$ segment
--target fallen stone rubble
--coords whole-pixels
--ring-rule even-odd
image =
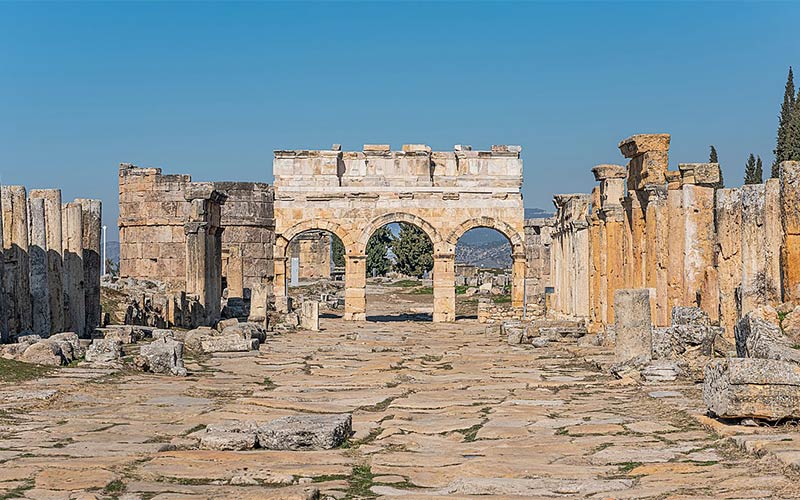
[[[209,425],[205,430],[198,433],[200,449],[239,451],[259,448],[273,450],[287,450],[296,451],[332,449],[338,447],[348,439],[352,433],[352,416],[348,414],[330,415],[309,414],[282,417],[263,424],[251,421],[242,422],[238,421]]]

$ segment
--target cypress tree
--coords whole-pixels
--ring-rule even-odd
[[[800,100],[800,90],[799,88],[797,97],[795,100],[787,132],[788,140],[786,157],[781,160],[787,160],[800,161],[800,104],[798,104],[798,100]]]
[[[798,127],[794,124],[800,117],[796,116],[797,100],[794,94],[793,71],[790,65],[785,87],[785,91],[780,113],[776,147],[774,151],[775,159],[772,168],[771,177],[775,178],[778,177],[778,170],[780,162],[791,159],[796,148],[797,136],[800,132],[794,129]]]
[[[717,152],[714,145],[710,145],[710,152],[709,163],[719,163],[718,158]]]
[[[751,153],[748,158],[745,168],[744,184],[754,184],[755,175],[756,163],[755,156]]]
[[[433,267],[433,247],[431,241],[425,232],[415,225],[401,222],[399,235],[394,241],[392,245],[392,250],[396,257],[395,269],[399,272],[408,276],[421,277],[426,271],[430,271]]]
[[[757,157],[756,165],[754,173],[754,184],[759,184],[763,182],[763,166],[762,161],[759,154]]]
[[[368,276],[377,275],[384,275],[391,269],[391,263],[386,255],[394,240],[394,238],[388,226],[383,226],[373,233],[368,241],[366,250],[367,256],[366,264]]]

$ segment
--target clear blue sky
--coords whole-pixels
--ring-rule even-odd
[[[271,180],[272,149],[323,148],[339,142],[347,149],[359,149],[363,143],[424,143],[445,151],[460,142],[484,149],[494,143],[522,144],[525,163],[525,206],[550,209],[553,192],[588,192],[594,184],[589,168],[598,163],[625,163],[615,146],[622,137],[641,132],[672,133],[672,163],[707,160],[709,143],[717,146],[728,186],[740,185],[747,153],[761,154],[768,170],[787,67],[800,68],[799,4],[788,3],[556,3],[385,3],[263,4],[115,3],[0,3],[0,171],[3,183],[62,187],[65,199],[82,196],[103,198],[106,224],[116,226],[117,170],[119,162],[161,167],[168,173],[191,173],[195,180]]]

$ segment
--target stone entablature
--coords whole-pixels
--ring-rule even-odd
[[[386,145],[366,145],[360,152],[342,152],[338,146],[326,151],[276,151],[274,160],[276,237],[275,254],[275,293],[279,298],[286,294],[287,246],[292,239],[307,230],[325,230],[336,234],[344,242],[346,258],[345,286],[346,292],[345,318],[350,319],[365,319],[366,244],[373,232],[388,223],[403,222],[414,224],[426,232],[434,247],[434,321],[451,321],[455,319],[454,262],[455,244],[463,233],[475,227],[495,228],[506,236],[512,244],[514,276],[512,297],[514,307],[522,307],[525,266],[524,231],[524,213],[521,193],[522,163],[519,146],[493,146],[490,151],[473,151],[469,146],[458,146],[451,152],[434,152],[426,145],[404,145],[402,151],[393,151]]]

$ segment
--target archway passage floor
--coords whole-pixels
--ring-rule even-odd
[[[688,415],[700,410],[696,386],[624,386],[586,360],[605,357],[601,350],[580,350],[568,343],[541,349],[512,347],[477,323],[441,324],[410,322],[352,324],[336,319],[325,319],[322,332],[297,332],[270,339],[257,356],[215,357],[189,363],[191,375],[185,379],[74,368],[61,369],[51,376],[16,385],[2,384],[0,494],[29,498],[307,498],[314,488],[320,488],[323,498],[403,497],[420,498],[799,498],[796,478],[768,458],[756,459],[727,446]],[[229,419],[268,419],[300,412],[353,412],[355,434],[348,448],[315,452],[227,452],[194,450],[188,434],[207,424]]]

